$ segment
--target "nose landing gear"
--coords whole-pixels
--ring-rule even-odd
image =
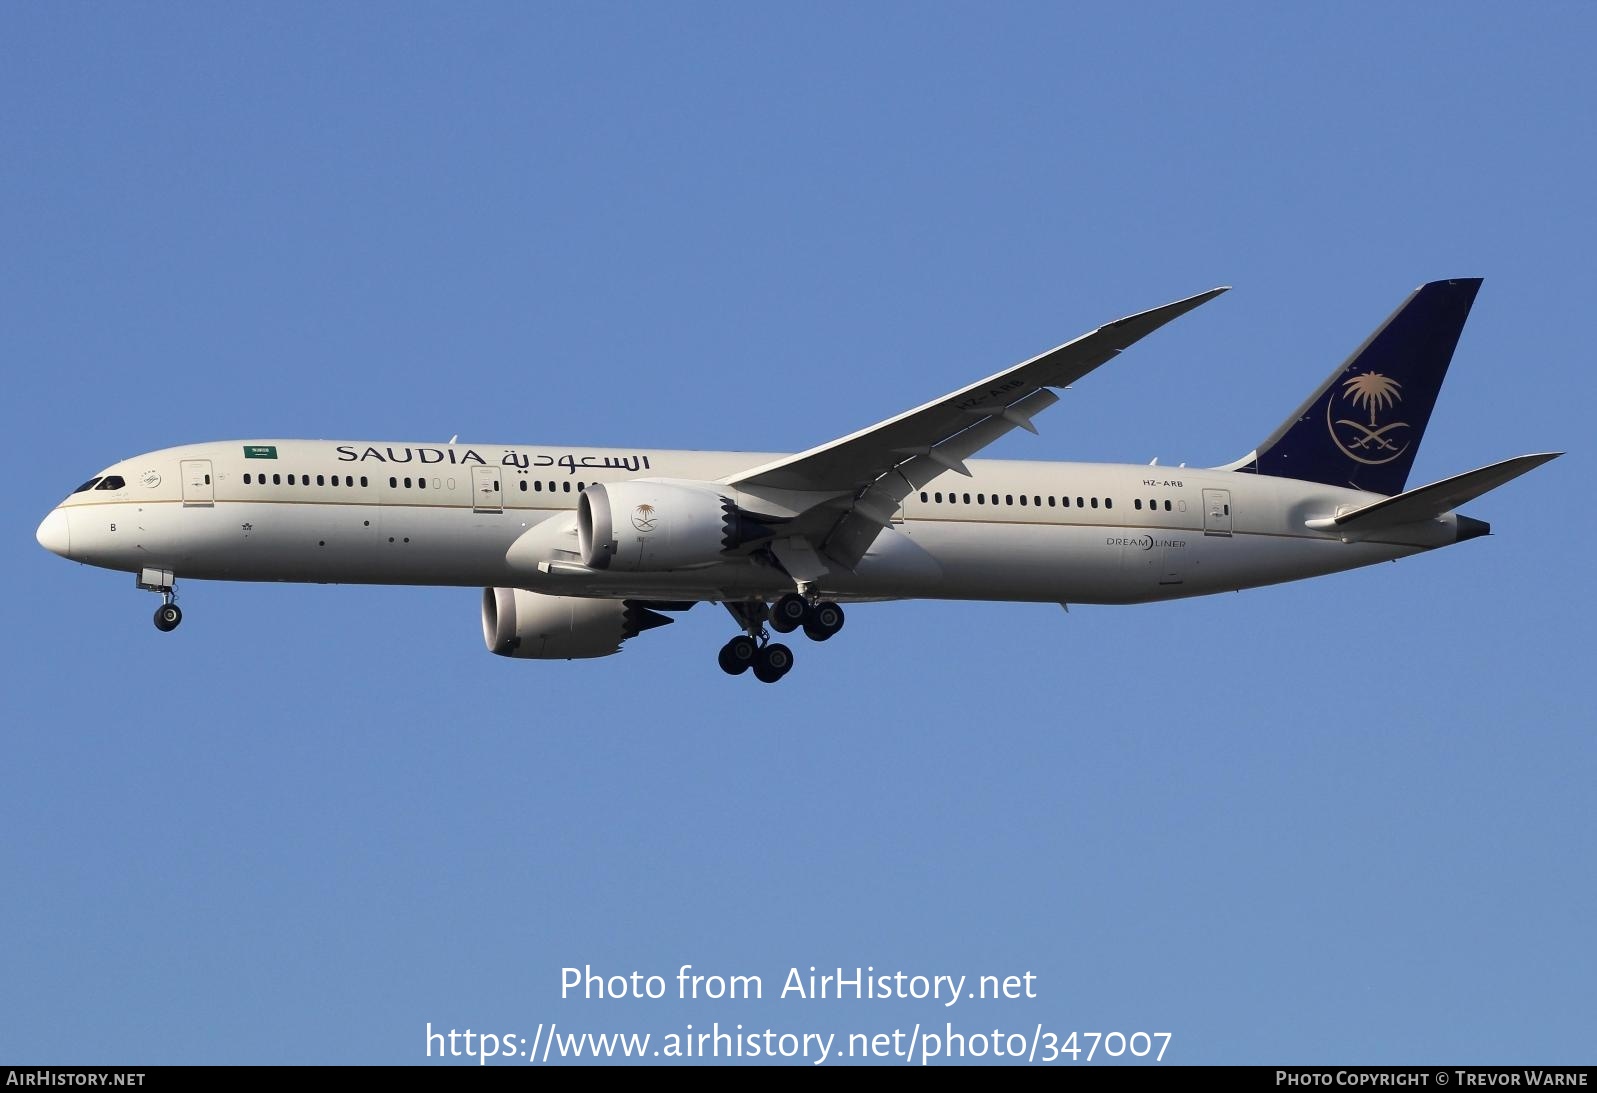
[[[154,614],[154,625],[162,632],[171,632],[182,622],[182,612],[175,602],[175,577],[170,570],[145,569],[138,574],[136,582],[138,589],[157,592],[162,595],[163,601]]]

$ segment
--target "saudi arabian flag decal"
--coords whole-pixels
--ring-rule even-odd
[[[253,445],[242,448],[246,459],[278,459],[277,447],[268,445]]]

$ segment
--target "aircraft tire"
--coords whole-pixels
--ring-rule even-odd
[[[788,593],[780,598],[772,605],[769,622],[771,628],[779,633],[790,633],[802,625],[808,612],[808,607],[803,598],[795,593]]]
[[[804,621],[804,634],[813,641],[825,641],[838,632],[843,626],[845,618],[842,608],[835,603],[827,601],[815,605],[807,611]]]
[[[740,635],[730,640],[718,653],[718,662],[723,671],[730,675],[740,675],[756,662],[759,650],[754,640],[744,635]]]
[[[792,667],[794,659],[790,649],[785,645],[778,643],[771,643],[761,650],[755,659],[753,667],[756,678],[765,683],[773,683],[783,678]]]

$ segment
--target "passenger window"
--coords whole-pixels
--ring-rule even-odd
[[[1134,509],[1139,511],[1143,508],[1142,500],[1139,498],[1134,500]]]
[[[210,474],[204,474],[204,485],[211,485],[212,483]]]
[[[963,495],[963,503],[967,505],[971,504],[971,496],[968,492]]]
[[[1053,495],[1049,495],[1047,499],[1048,507],[1056,507],[1056,499]]]
[[[976,496],[976,503],[979,505],[985,504],[984,495],[985,494],[979,493]]]
[[[921,503],[927,503],[929,498],[927,493],[923,491],[919,494]]]
[[[569,493],[571,492],[571,482],[568,480],[563,483],[564,492]]]
[[[1164,511],[1171,511],[1171,502],[1168,500],[1164,500]]]
[[[1020,495],[1020,502],[1021,506],[1026,506],[1028,502],[1027,495]]]
[[[281,477],[280,473],[275,473],[272,475],[273,485],[282,485]]]
[[[405,489],[412,488],[413,482],[412,477],[405,477],[403,481]]]
[[[1096,496],[1091,499],[1091,507],[1094,509],[1098,508],[1099,500]]]
[[[336,474],[330,477],[330,483],[334,488],[340,485],[340,477]]]
[[[417,478],[417,489],[427,489],[427,478]]]
[[[245,472],[243,476],[243,483],[247,485],[252,483],[251,475],[249,472]]]
[[[543,488],[543,484],[541,480],[534,482],[533,486],[534,492],[542,492]]]
[[[367,476],[361,476],[360,480],[360,484],[364,489],[368,484],[368,480]]]
[[[519,487],[522,492],[527,492],[528,487],[526,480],[520,480]]]
[[[322,474],[318,474],[316,477],[316,483],[319,487],[325,485],[325,476]]]
[[[1112,498],[1106,498],[1104,502],[1104,507],[1107,509],[1112,509],[1113,505]]]
[[[1014,499],[1013,495],[1005,495],[1005,504],[1012,506],[1014,505]]]
[[[390,488],[397,488],[398,482],[396,477],[390,476]]]

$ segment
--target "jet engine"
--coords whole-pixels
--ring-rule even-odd
[[[647,630],[675,621],[635,601],[546,595],[522,589],[484,588],[482,610],[484,642],[493,654],[526,659],[579,659],[603,657],[618,652],[623,641]]]
[[[725,553],[775,535],[763,518],[741,511],[735,501],[710,484],[637,480],[606,484],[589,484],[578,502],[578,537],[581,562],[592,569],[638,572],[693,568],[721,562]]]

